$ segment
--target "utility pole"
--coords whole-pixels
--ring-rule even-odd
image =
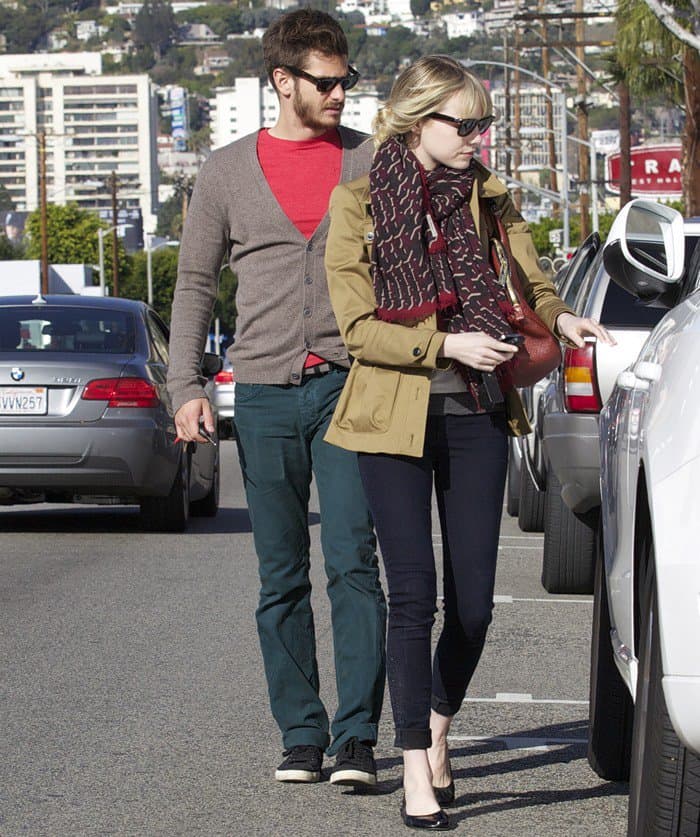
[[[47,188],[46,157],[46,133],[43,129],[37,133],[39,164],[40,217],[41,245],[41,295],[47,295],[49,290],[48,232],[47,213]]]
[[[113,284],[112,292],[114,297],[119,297],[119,275],[118,252],[117,193],[117,178],[116,173],[113,169],[108,181],[111,194],[112,218],[112,262]]]
[[[505,129],[504,133],[505,143],[505,173],[508,178],[513,177],[512,158],[512,145],[511,112],[510,75],[510,68],[504,65],[504,115]],[[508,49],[507,32],[504,30],[503,39],[503,52],[505,65],[508,63]]]
[[[552,89],[548,83],[545,89],[545,123],[547,136],[548,158],[549,168],[548,172],[549,190],[557,192],[557,164],[554,122],[554,117]],[[543,19],[541,23],[542,31],[542,43],[541,52],[542,74],[545,79],[550,79],[550,56],[547,35],[546,23]],[[543,14],[545,6],[545,0],[539,0],[539,9]],[[566,119],[566,115],[562,113],[562,118]],[[558,209],[553,210],[558,214]]]
[[[584,0],[576,0],[575,11],[581,14],[575,20],[575,32],[577,64],[576,68],[577,80],[577,97],[576,101],[577,109],[578,138],[585,144],[589,142],[588,129],[588,103],[587,99],[588,89],[587,79],[584,68],[585,53],[583,43],[585,35]],[[591,227],[589,212],[590,206],[590,198],[589,187],[591,175],[588,154],[582,153],[583,145],[579,147],[577,154],[578,158],[579,200],[581,235],[581,243],[590,235]]]
[[[513,113],[514,131],[515,135],[514,146],[514,175],[519,181],[521,177],[522,158],[521,129],[520,66],[520,27],[515,27],[515,43],[513,61],[515,66],[514,75],[514,84],[515,92]],[[513,200],[516,210],[520,213],[522,206],[522,190],[516,187],[513,191]],[[517,0],[516,13],[519,11],[520,5],[519,0]]]

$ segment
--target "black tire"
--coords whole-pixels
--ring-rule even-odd
[[[506,509],[509,516],[514,517],[518,516],[519,512],[519,488],[515,474],[515,469],[511,466],[513,453],[511,451],[511,459],[509,463],[507,474],[506,493]]]
[[[198,500],[190,502],[190,514],[195,517],[215,517],[218,511],[219,506],[220,488],[220,455],[217,453],[215,460],[213,480],[212,485],[208,493],[202,498]]]
[[[522,462],[520,472],[519,503],[518,524],[522,532],[543,532],[544,526],[545,492],[539,490],[532,480],[525,464]]]
[[[682,745],[670,722],[662,687],[662,671],[653,551],[651,546],[642,605],[639,662],[632,750],[628,828],[628,837],[697,837],[700,833],[700,758]]]
[[[150,531],[165,532],[183,532],[186,528],[189,517],[189,466],[187,453],[183,453],[172,487],[167,497],[145,497],[141,499],[140,504],[141,518],[144,528]]]
[[[629,780],[634,706],[630,693],[615,664],[610,635],[611,628],[604,559],[602,551],[602,533],[599,525],[597,543],[591,647],[588,760],[592,769],[603,779],[625,781]]]
[[[548,593],[589,594],[593,592],[595,556],[595,536],[599,515],[599,507],[582,514],[575,514],[566,506],[561,497],[561,485],[553,472],[549,471],[547,475],[547,484],[545,495],[543,564],[541,580],[544,588]]]

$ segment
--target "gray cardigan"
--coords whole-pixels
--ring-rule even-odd
[[[213,152],[200,170],[184,224],[171,322],[168,385],[175,411],[187,401],[204,396],[198,365],[205,344],[217,293],[220,268],[228,252],[230,268],[238,275],[236,341],[228,351],[237,381],[244,383],[299,384],[305,357],[310,350],[328,360],[348,366],[347,351],[340,336],[328,294],[324,264],[324,255],[329,223],[328,213],[308,241],[283,212],[269,187],[257,158],[257,132]],[[342,183],[368,172],[373,148],[366,135],[343,127],[339,129],[343,148]]]

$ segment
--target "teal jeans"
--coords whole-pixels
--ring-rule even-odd
[[[259,568],[261,591],[256,617],[272,713],[281,730],[285,749],[298,745],[317,745],[332,754],[351,737],[375,743],[384,690],[386,606],[380,583],[373,526],[360,479],[356,455],[322,440],[348,373],[335,367],[327,374],[305,378],[300,386],[237,383],[234,422]],[[310,604],[310,542],[308,512],[312,474],[316,481],[320,505],[321,539],[331,611],[338,705],[329,733],[329,717],[320,698],[313,613]]]

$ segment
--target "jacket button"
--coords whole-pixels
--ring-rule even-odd
[[[374,239],[374,233],[372,232],[368,232],[366,235],[366,239],[368,242],[372,242]]]
[[[296,381],[300,379],[300,375],[297,373],[292,373],[291,375],[291,379]]]
[[[306,340],[304,345],[305,345],[306,350],[311,349],[312,344],[311,341],[307,340]]]
[[[412,355],[415,357],[418,357],[422,355],[422,350],[418,347],[414,347],[412,351]]]

